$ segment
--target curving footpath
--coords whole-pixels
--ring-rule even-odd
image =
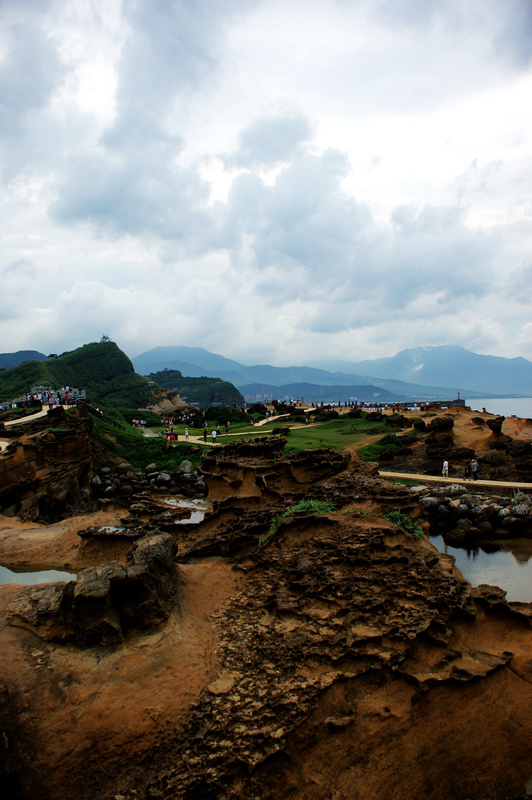
[[[41,418],[47,415],[49,408],[44,408],[40,411],[35,413],[35,414],[23,417],[19,419],[8,421],[5,422],[5,427],[11,427],[17,424],[21,424]],[[6,449],[10,442],[5,440],[0,440],[0,452]],[[63,408],[67,408],[67,406],[63,406]]]

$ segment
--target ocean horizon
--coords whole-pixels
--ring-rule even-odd
[[[508,417],[514,415],[521,418],[532,418],[532,397],[526,397],[524,398],[479,398],[465,399],[465,404],[473,410],[482,411],[484,407],[487,412]]]

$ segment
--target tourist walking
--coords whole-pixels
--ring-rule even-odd
[[[472,476],[475,481],[478,479],[478,474],[479,466],[475,459],[473,459],[470,466],[471,468],[471,472]]]
[[[215,445],[216,443],[217,432],[216,429],[213,429],[212,432],[212,444]]]
[[[206,443],[207,439],[207,429],[205,426],[203,433],[204,443]]]
[[[464,479],[466,480],[470,480],[471,476],[471,465],[469,462],[465,464],[464,471]]]
[[[449,469],[449,465],[447,460],[444,460],[442,468],[442,477],[448,478]]]

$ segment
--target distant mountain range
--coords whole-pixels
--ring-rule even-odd
[[[6,353],[0,354],[0,369],[3,369],[21,365],[22,364],[29,361],[47,361],[49,357],[35,350],[24,350],[11,353]]]
[[[313,387],[312,394],[334,399],[338,386],[356,390],[363,386],[368,396],[354,392],[361,399],[374,399],[381,389],[394,395],[386,399],[452,399],[459,393],[464,398],[510,395],[532,396],[532,362],[522,358],[508,359],[499,357],[479,355],[458,346],[422,347],[404,350],[393,357],[357,362],[330,360],[315,363],[309,366],[277,367],[269,365],[247,366],[201,348],[180,346],[155,347],[131,360],[136,371],[144,375],[167,368],[180,370],[183,375],[194,377],[217,377],[232,383],[245,395],[257,391],[271,391],[276,395],[285,395],[310,397],[308,384]],[[306,394],[291,390],[302,384],[306,384]]]
[[[402,350],[393,357],[355,362],[329,359],[303,366],[281,367],[266,365],[247,366],[199,347],[161,346],[141,354],[132,360],[136,373],[145,376],[165,369],[178,370],[186,377],[206,377],[222,379],[236,386],[244,396],[270,392],[276,397],[303,397],[307,400],[342,400],[352,398],[390,402],[413,399],[453,399],[459,392],[462,398],[509,396],[532,396],[532,362],[522,358],[507,359],[493,356],[479,355],[458,346],[421,347]],[[31,361],[47,361],[48,357],[37,351],[20,351],[0,354],[0,370]]]
[[[396,379],[407,382],[448,387],[455,386],[467,386],[479,393],[532,395],[532,362],[520,357],[509,359],[501,357],[476,354],[460,346],[428,346],[402,350],[393,357],[351,362],[329,360],[313,365],[331,371],[354,372],[381,378]]]

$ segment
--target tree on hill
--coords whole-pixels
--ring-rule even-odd
[[[160,395],[159,386],[151,385],[148,378],[136,374],[130,360],[118,347],[114,342],[91,343],[44,362],[32,361],[0,372],[0,402],[4,402],[29,392],[32,386],[38,385],[49,386],[56,390],[66,386],[85,389],[88,397],[92,402],[100,406],[139,408],[156,403]]]
[[[242,395],[234,385],[229,382],[217,378],[203,377],[184,377],[179,370],[165,369],[158,372],[149,374],[148,379],[178,395],[188,403],[195,403],[205,406],[210,406],[215,404],[227,406],[243,403],[244,399]]]

